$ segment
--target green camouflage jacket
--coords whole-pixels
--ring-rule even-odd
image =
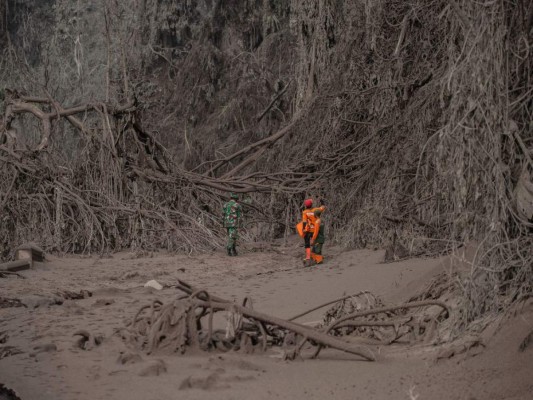
[[[224,218],[223,224],[224,222],[224,227],[228,228],[233,227],[239,227],[241,223],[242,213],[242,206],[236,201],[233,199],[224,204],[223,210]]]

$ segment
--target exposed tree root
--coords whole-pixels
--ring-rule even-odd
[[[369,292],[363,291],[364,292],[359,292],[351,295],[347,295],[327,302],[319,305],[308,310],[302,313],[295,315],[287,320],[292,321],[308,314],[319,309],[338,302],[341,301],[365,294],[369,294]]]
[[[395,306],[374,308],[340,317],[324,329],[317,329],[253,310],[250,298],[244,298],[243,305],[239,305],[222,298],[211,295],[206,291],[196,289],[186,282],[180,281],[176,287],[187,295],[179,295],[174,301],[165,304],[158,300],[141,307],[134,317],[131,324],[120,332],[126,342],[138,349],[151,353],[162,351],[183,353],[189,348],[203,351],[216,349],[223,351],[238,349],[248,352],[257,347],[264,351],[271,345],[284,343],[289,335],[293,335],[292,343],[297,345],[285,354],[288,359],[297,358],[306,342],[316,347],[315,358],[323,347],[328,347],[359,356],[366,360],[372,361],[376,359],[376,355],[370,348],[345,341],[342,337],[331,335],[331,331],[338,331],[342,328],[356,328],[363,327],[384,328],[393,327],[397,337],[401,327],[416,323],[411,316],[398,316],[380,321],[354,320],[361,317],[429,306],[438,305],[448,312],[448,306],[442,302],[433,300],[414,302]],[[213,328],[213,315],[221,311],[228,312],[228,320],[225,334]],[[375,299],[368,291],[354,295]],[[352,296],[342,296],[338,304],[349,298],[357,298]],[[368,304],[380,304],[373,300]],[[381,344],[392,343],[381,340]],[[294,338],[300,338],[297,343]]]

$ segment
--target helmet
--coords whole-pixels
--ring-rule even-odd
[[[304,200],[304,205],[307,209],[308,208],[312,207],[313,203],[312,199],[308,199]]]
[[[231,193],[230,197],[233,199],[238,199],[239,197],[237,193]]]

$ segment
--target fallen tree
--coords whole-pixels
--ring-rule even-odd
[[[247,352],[257,346],[264,351],[274,345],[285,345],[285,357],[292,359],[298,356],[306,343],[316,346],[314,357],[317,357],[322,348],[328,347],[358,356],[369,361],[376,361],[376,354],[368,347],[347,342],[342,334],[331,335],[333,331],[341,328],[366,326],[381,329],[392,327],[396,330],[398,338],[400,327],[408,327],[413,316],[394,317],[381,322],[362,320],[362,317],[390,312],[437,305],[449,313],[448,306],[442,302],[430,300],[409,303],[383,308],[372,308],[361,312],[343,316],[323,330],[301,324],[256,311],[250,305],[249,297],[245,299],[242,305],[211,295],[207,291],[195,289],[186,282],[180,281],[176,288],[185,294],[177,297],[170,302],[155,300],[150,304],[141,307],[127,326],[118,332],[126,343],[150,354],[158,352],[183,353],[190,349],[207,351],[212,350],[226,351],[244,348]],[[213,325],[214,314],[221,311],[226,312],[228,322],[225,330],[215,329]],[[290,334],[294,336],[294,345],[287,348],[287,338]]]

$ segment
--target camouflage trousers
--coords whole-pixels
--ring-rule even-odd
[[[238,237],[238,228],[236,227],[227,227],[227,233],[228,237],[227,248],[230,249],[235,247]]]
[[[322,251],[323,244],[321,243],[315,243],[312,248],[312,252],[316,254],[321,255]]]

